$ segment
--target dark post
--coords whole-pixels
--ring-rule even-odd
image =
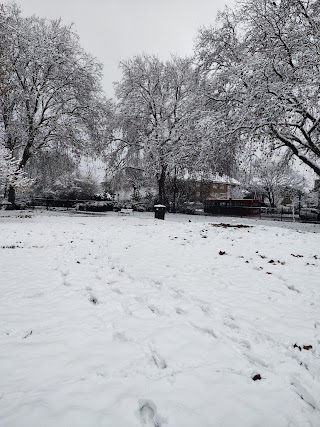
[[[173,207],[172,212],[175,213],[176,213],[176,183],[177,173],[177,169],[175,165],[174,172],[174,179],[173,196]]]

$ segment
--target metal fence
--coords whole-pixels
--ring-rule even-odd
[[[272,208],[260,208],[260,218],[265,219],[281,221],[286,221],[293,222],[297,221],[301,222],[305,222],[320,223],[312,214],[307,214],[302,217],[300,217],[298,210],[294,210],[290,207]]]

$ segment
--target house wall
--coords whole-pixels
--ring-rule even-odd
[[[219,183],[207,182],[204,181],[200,182],[196,182],[196,200],[201,202],[208,198],[221,199],[237,198],[241,198],[242,194],[240,186],[232,184],[224,183]]]
[[[212,183],[211,185],[211,189],[209,197],[212,198],[222,199],[226,199],[230,198],[230,185],[229,185],[225,183]]]

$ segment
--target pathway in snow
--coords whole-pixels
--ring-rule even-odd
[[[246,220],[247,228],[213,226],[213,218],[189,222],[181,215],[160,222],[147,215],[121,218],[113,214],[99,217],[32,214],[32,218],[6,215],[0,218],[1,288],[0,303],[0,426],[142,426],[244,426],[320,426],[320,309],[319,275],[320,271],[320,235],[306,229],[286,229]]]

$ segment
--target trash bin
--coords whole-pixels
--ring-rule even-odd
[[[164,219],[165,215],[166,207],[165,205],[157,204],[159,205],[154,205],[155,217],[157,219],[165,220]]]

